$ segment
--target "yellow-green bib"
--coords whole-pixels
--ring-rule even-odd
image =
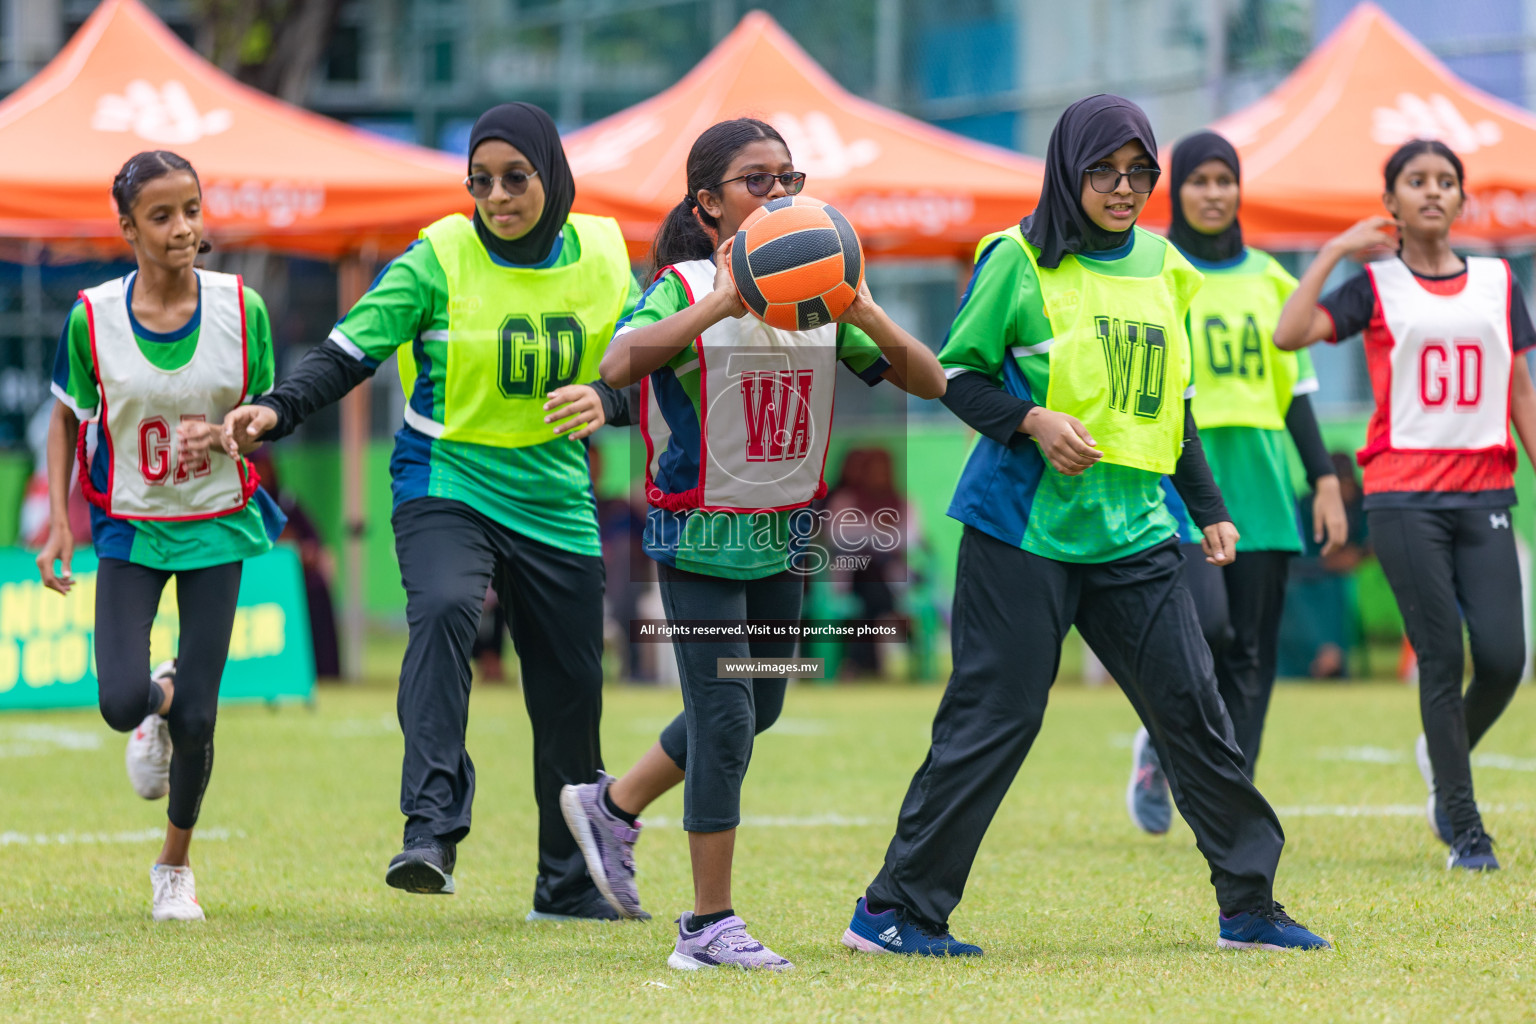
[[[1269,254],[1254,253],[1232,272],[1208,271],[1203,286],[1190,305],[1199,427],[1251,427],[1280,431],[1299,376],[1298,354],[1277,349],[1272,338],[1283,303],[1274,277],[1266,273]]]
[[[1049,344],[1049,378],[1045,406],[1073,416],[1088,428],[1106,462],[1163,474],[1173,473],[1182,446],[1185,390],[1191,372],[1185,320],[1191,299],[1200,287],[1201,275],[1174,247],[1159,237],[1137,228],[1136,245],[1162,245],[1163,257],[1161,273],[1148,278],[1103,275],[1075,256],[1066,254],[1056,269],[1042,268],[1017,226],[983,240],[982,247],[996,237],[1007,237],[1021,246],[1036,272],[1053,336]]]
[[[446,368],[441,423],[408,414],[408,423],[428,436],[502,447],[523,447],[555,439],[542,407],[549,392],[567,384],[592,382],[628,295],[629,263],[623,237],[615,220],[572,213],[566,223],[575,231],[581,253],[574,262],[545,269],[515,268],[496,264],[478,238],[470,219],[455,213],[425,228],[420,236],[430,242],[447,279],[449,328],[446,333]],[[400,373],[408,398],[417,374],[409,345],[399,349]]]

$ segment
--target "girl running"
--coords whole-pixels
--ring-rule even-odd
[[[988,826],[1039,731],[1064,636],[1073,624],[1116,679],[1169,762],[1175,800],[1208,862],[1220,909],[1218,945],[1230,948],[1328,948],[1328,943],[1293,921],[1273,898],[1273,880],[1284,840],[1276,815],[1246,775],[1189,592],[1182,583],[1175,521],[1164,505],[1159,480],[1171,473],[1214,565],[1231,563],[1238,536],[1211,477],[1186,399],[1191,370],[1187,318],[1202,278],[1170,243],[1133,226],[1159,176],[1154,135],[1141,109],[1121,97],[1099,94],[1071,105],[1052,131],[1040,204],[1019,225],[981,240],[974,274],[940,357],[950,381],[945,403],[981,435],[962,473],[949,514],[964,523],[953,613],[954,670],[932,727],[933,742],[909,789],[882,869],[860,899],[842,941],[855,950],[926,955],[980,955],[982,948],[953,939],[947,926]]]
[[[1279,627],[1290,557],[1301,550],[1286,438],[1289,433],[1316,493],[1312,528],[1326,555],[1342,544],[1348,531],[1338,482],[1307,396],[1318,387],[1308,357],[1276,350],[1271,339],[1280,309],[1297,283],[1268,253],[1245,246],[1239,221],[1240,165],[1235,148],[1222,136],[1206,130],[1177,143],[1170,168],[1177,188],[1168,238],[1205,277],[1191,307],[1193,367],[1200,438],[1210,466],[1243,541],[1242,557],[1220,568],[1208,564],[1186,543],[1186,579],[1214,657],[1218,688],[1252,778],[1275,676]],[[1136,736],[1126,802],[1134,823],[1151,834],[1165,834],[1173,817],[1166,779],[1148,732],[1143,728]],[[1183,529],[1183,505],[1172,495],[1169,502]]]
[[[554,123],[543,110],[523,102],[487,110],[472,128],[466,186],[475,201],[474,217],[454,214],[429,226],[272,394],[232,414],[227,424],[240,445],[285,436],[307,417],[367,379],[397,349],[407,405],[391,463],[396,548],[407,599],[408,638],[396,707],[405,738],[401,794],[405,847],[386,869],[387,884],[415,893],[453,893],[457,844],[469,834],[476,773],[464,745],[471,677],[470,656],[488,583],[508,608],[534,737],[534,792],[540,814],[538,875],[529,920],[617,918],[595,887],[559,813],[560,786],[590,778],[601,766],[599,734],[604,573],[585,445],[575,442],[628,413],[623,396],[591,381],[617,321],[638,296],[620,229],[612,219],[570,213],[575,187]]]
[[[1529,454],[1536,437],[1536,395],[1524,354],[1536,341],[1526,303],[1505,259],[1457,256],[1448,237],[1465,200],[1463,167],[1457,155],[1439,141],[1415,140],[1399,148],[1386,163],[1384,203],[1392,218],[1367,218],[1328,243],[1307,270],[1282,312],[1274,340],[1282,349],[1297,350],[1323,340],[1336,343],[1362,331],[1375,405],[1361,452],[1368,527],[1419,661],[1419,699],[1424,732],[1415,744],[1419,766],[1429,790],[1427,817],[1435,835],[1451,847],[1446,866],[1474,870],[1499,868],[1475,801],[1468,755],[1510,703],[1525,666],[1523,603],[1511,520],[1517,452],[1509,429],[1512,422]],[[1321,287],[1342,258],[1391,244],[1396,237],[1398,254],[1373,264],[1320,300]],[[1470,637],[1474,677],[1463,696],[1463,619]]]
[[[804,183],[779,132],[760,120],[745,118],[714,124],[695,141],[687,160],[687,196],[669,213],[653,245],[654,281],[602,361],[603,378],[616,388],[644,379],[649,515],[644,545],[658,565],[663,603],[669,620],[799,620],[805,574],[796,570],[796,512],[826,492],[822,479],[838,359],[871,385],[883,378],[922,398],[939,397],[946,388],[934,354],[892,321],[863,287],[838,324],[801,332],[781,331],[748,316],[728,273],[730,241],[749,213],[802,190]],[[689,970],[721,966],[783,970],[793,965],[752,938],[732,907],[731,872],[742,785],[756,734],[771,726],[784,702],[787,679],[723,676],[716,670],[720,658],[791,658],[796,644],[743,639],[676,644],[685,709],[626,775],[566,789],[561,801],[594,878],[617,910],[631,916],[639,909],[631,852],[641,830],[637,815],[664,791],[684,782],[684,829],[688,832],[695,887],[694,910],[682,913],[669,967]],[[809,427],[802,444],[769,426],[766,442],[786,449],[779,460],[753,461],[749,448],[765,442],[763,421],[753,425],[743,411],[750,388],[770,388],[786,422]],[[793,393],[776,381],[791,370],[809,383]],[[803,420],[793,410],[808,405]]]
[[[273,349],[268,314],[260,297],[236,276],[195,269],[197,256],[206,251],[199,179],[191,165],[173,152],[155,151],[134,155],[118,173],[111,188],[124,238],[133,249],[137,271],[81,292],[60,340],[53,376],[54,406],[48,444],[51,530],[37,561],[44,584],[62,594],[70,591],[74,541],[66,511],[72,466],[78,446],[83,490],[92,504],[92,538],[98,560],[94,641],[101,713],[114,730],[132,733],[125,753],[130,783],[146,800],[169,796],[166,840],[150,872],[154,920],[202,920],[188,850],[211,773],[218,694],[232,631],[243,560],[269,551],[285,521],[244,459],[225,457],[220,422],[228,411],[273,385]],[[180,617],[178,656],[150,670],[150,631],[166,584],[174,576]],[[98,443],[87,467],[83,420],[97,425]]]

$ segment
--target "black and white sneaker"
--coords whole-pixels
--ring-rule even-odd
[[[595,887],[573,905],[565,908],[541,907],[537,902],[525,917],[526,922],[620,921],[629,920],[650,921],[650,913],[636,907],[633,915],[622,915]]]
[[[1475,827],[1456,837],[1447,860],[1447,869],[1459,869],[1471,871],[1485,871],[1500,870],[1500,865],[1493,852],[1493,839],[1479,827]]]
[[[456,844],[434,837],[410,837],[405,842],[404,849],[392,859],[386,873],[387,885],[410,892],[424,894],[454,894],[455,886],[452,874],[456,860]]]

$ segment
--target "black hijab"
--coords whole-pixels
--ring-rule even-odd
[[[526,102],[514,102],[493,107],[478,118],[471,131],[468,154],[471,159],[477,147],[486,140],[498,139],[515,147],[526,157],[536,171],[545,193],[545,203],[539,220],[527,234],[515,240],[500,239],[481,220],[477,207],[473,218],[478,237],[490,252],[505,261],[524,266],[536,264],[548,257],[568,217],[575,195],[574,181],[554,122],[544,110]]]
[[[1113,232],[1099,227],[1085,214],[1080,201],[1083,174],[1088,168],[1132,140],[1140,141],[1155,162],[1156,142],[1145,113],[1133,102],[1112,94],[1100,94],[1078,101],[1067,108],[1054,127],[1048,143],[1044,183],[1037,207],[1020,225],[1025,237],[1040,250],[1039,265],[1055,269],[1065,253],[1094,252],[1116,249],[1128,240],[1127,231]]]
[[[1200,131],[1176,143],[1171,162],[1172,193],[1170,197],[1172,209],[1169,238],[1184,254],[1209,263],[1227,262],[1243,253],[1244,245],[1240,221],[1236,215],[1227,228],[1216,234],[1205,234],[1189,224],[1184,215],[1181,194],[1183,185],[1196,168],[1212,158],[1226,163],[1240,184],[1240,162],[1235,149],[1229,141],[1215,132]]]

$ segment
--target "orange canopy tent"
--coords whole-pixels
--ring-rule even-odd
[[[1363,2],[1288,78],[1262,100],[1211,125],[1235,144],[1242,162],[1243,192],[1241,216],[1246,238],[1258,245],[1276,248],[1312,248],[1361,218],[1384,214],[1382,169],[1390,153],[1405,141],[1422,137],[1441,139],[1461,157],[1466,165],[1468,202],[1455,230],[1459,241],[1504,245],[1536,241],[1536,116],[1470,86],[1453,74],[1375,4]],[[1167,223],[1169,189],[1159,188],[1147,217]]]
[[[808,173],[806,193],[836,205],[853,223],[867,252],[880,255],[970,257],[980,236],[1015,222],[1035,206],[1043,180],[1040,161],[958,136],[851,95],[833,80],[764,12],[752,12],[702,61],[674,86],[639,104],[567,135],[564,142],[577,180],[577,209],[617,217],[634,254],[644,253],[664,215],[684,198],[686,154],[701,131],[718,120],[756,115],[774,125],[785,136],[797,168]]]
[[[404,247],[424,224],[471,204],[462,186],[464,161],[426,148],[392,142],[286,104],[232,79],[189,48],[137,0],[104,0],[56,58],[0,105],[0,238],[41,240],[52,257],[126,255],[108,189],[116,171],[133,152],[168,148],[191,160],[202,180],[209,233],[219,247],[252,246],[330,257],[371,248],[389,254]]]

